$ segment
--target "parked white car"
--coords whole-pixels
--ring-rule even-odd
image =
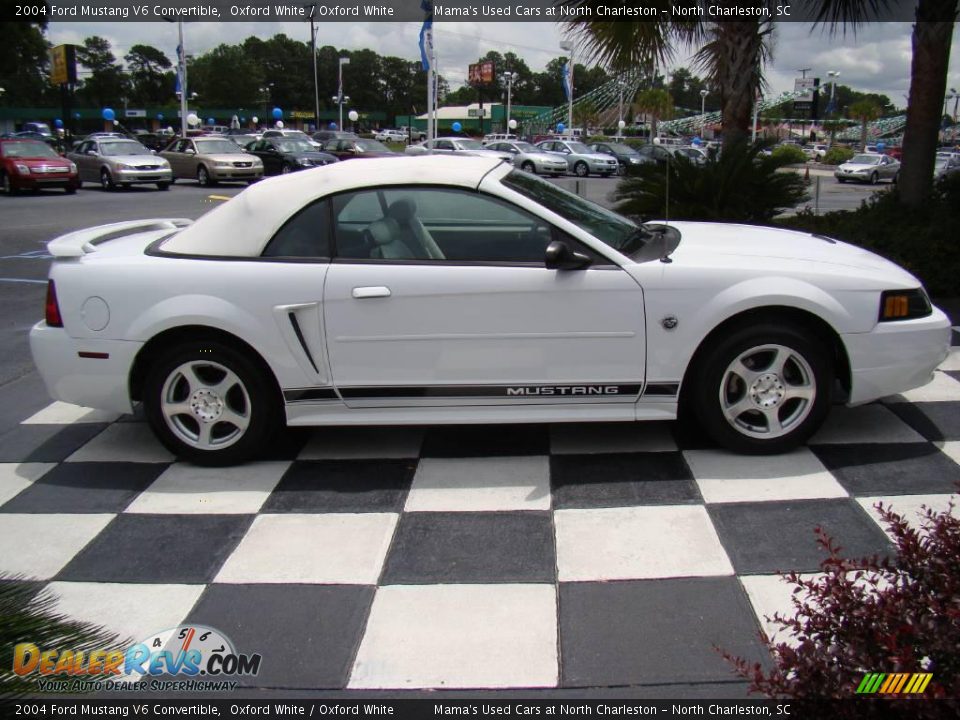
[[[380,142],[397,142],[404,143],[408,141],[408,136],[406,133],[399,130],[391,129],[383,129],[378,131],[374,135],[374,139]]]
[[[688,222],[640,225],[493,157],[420,157],[345,162],[261,181],[196,220],[154,219],[116,223],[64,235],[50,242],[51,266],[45,316],[29,333],[33,358],[54,399],[125,413],[140,401],[159,440],[183,459],[202,464],[232,464],[255,456],[283,425],[377,425],[670,420],[684,406],[719,443],[741,452],[782,452],[805,440],[821,425],[834,398],[855,405],[925,384],[948,351],[950,323],[909,272],[865,250],[818,236],[772,228]]]

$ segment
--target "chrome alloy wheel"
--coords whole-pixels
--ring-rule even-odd
[[[181,365],[169,374],[163,385],[161,397],[161,413],[168,427],[178,439],[191,446],[203,450],[218,450],[231,446],[243,436],[249,426],[251,415],[251,403],[247,389],[235,373],[219,363],[208,361],[190,361]]]
[[[753,347],[738,355],[729,365],[724,373],[719,390],[719,399],[722,412],[728,423],[740,434],[759,439],[771,439],[784,436],[802,423],[813,408],[817,390],[815,376],[809,363],[797,350],[781,345],[770,344]]]

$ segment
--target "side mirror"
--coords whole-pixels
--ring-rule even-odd
[[[95,156],[98,154],[96,150],[92,149],[90,149],[86,151],[85,155]]]
[[[196,151],[192,148],[187,148],[184,152],[186,153],[184,154],[192,155],[196,154]]]
[[[545,252],[545,266],[547,269],[566,270],[573,270],[582,269],[590,265],[592,261],[589,257],[581,253],[571,250],[565,242],[556,240],[549,243]]]

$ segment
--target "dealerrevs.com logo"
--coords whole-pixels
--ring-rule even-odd
[[[234,690],[238,685],[237,677],[258,675],[262,660],[262,655],[239,653],[227,637],[214,628],[198,625],[182,625],[153,635],[124,649],[79,650],[68,648],[42,648],[32,643],[20,643],[14,647],[13,671],[19,676],[36,679],[36,689],[41,692],[143,691],[193,691]]]

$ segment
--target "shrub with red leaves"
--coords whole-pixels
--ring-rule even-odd
[[[928,672],[933,674],[923,698],[960,698],[960,518],[954,515],[952,502],[944,513],[925,508],[918,528],[910,526],[902,517],[879,502],[876,506],[897,548],[892,558],[845,559],[831,537],[817,528],[817,543],[828,553],[821,565],[822,575],[807,580],[792,572],[784,576],[793,587],[793,618],[777,613],[769,620],[779,628],[773,641],[761,632],[762,640],[773,656],[774,666],[770,671],[721,650],[722,654],[750,684],[750,690],[774,698],[812,699],[853,697],[865,673]],[[914,703],[909,703],[913,717],[926,714]],[[904,697],[889,695],[860,695],[862,699]]]

